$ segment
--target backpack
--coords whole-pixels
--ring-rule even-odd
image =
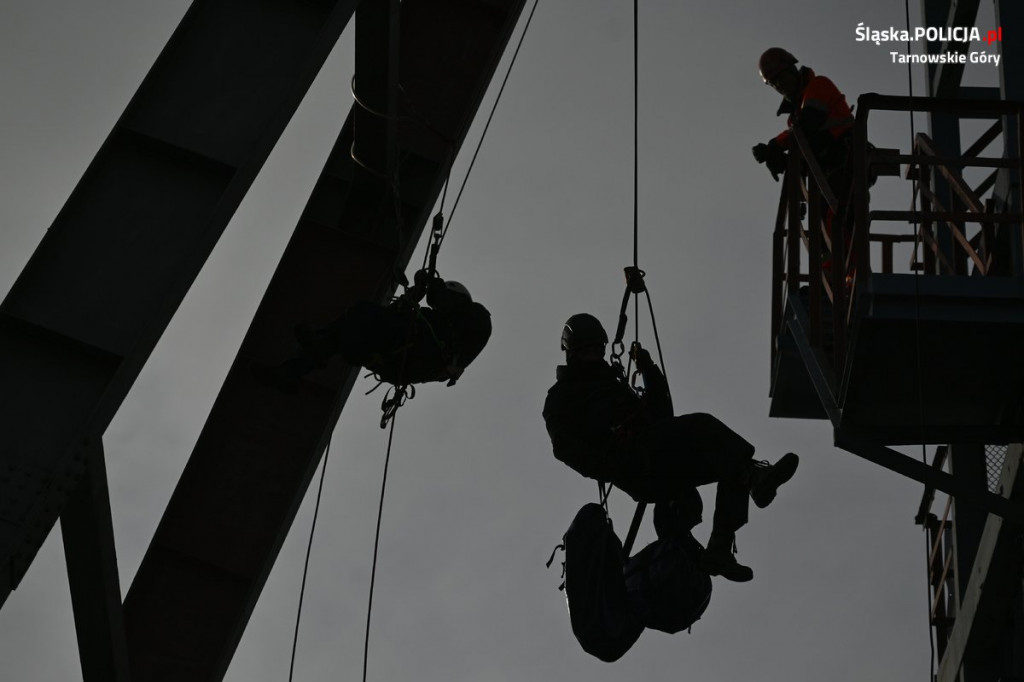
[[[623,571],[622,545],[601,505],[589,502],[579,510],[564,537],[565,553],[565,589],[572,630],[584,651],[605,662],[617,661],[638,639],[644,628],[641,618],[630,603]]]
[[[579,510],[564,537],[564,584],[572,630],[584,651],[605,662],[617,661],[631,648],[646,627],[672,634],[688,628],[699,619],[709,604],[712,587],[710,575],[700,569],[697,562],[704,547],[691,535],[691,529],[700,521],[702,505],[696,489],[676,500],[655,507],[655,525],[659,538],[627,560],[623,555],[623,548],[603,507],[589,502]]]
[[[690,627],[705,611],[710,601],[712,585],[710,576],[698,568],[697,559],[704,548],[690,535],[686,538],[661,538],[649,544],[626,562],[625,571],[626,587],[632,610],[639,616],[646,627],[670,634],[674,634]]]

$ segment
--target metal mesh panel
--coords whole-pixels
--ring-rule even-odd
[[[985,452],[986,468],[987,474],[988,488],[990,492],[996,492],[1008,449],[1007,445],[985,445]]]

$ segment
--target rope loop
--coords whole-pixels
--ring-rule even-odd
[[[412,385],[401,385],[397,386],[391,386],[387,391],[381,404],[382,414],[380,426],[384,430],[388,425],[394,418],[398,409],[406,403],[406,401],[415,397],[415,387]]]

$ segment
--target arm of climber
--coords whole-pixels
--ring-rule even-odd
[[[547,430],[550,437],[555,458],[568,466],[583,476],[600,481],[617,481],[621,472],[623,461],[617,454],[614,443],[610,438],[606,447],[597,447],[569,429],[565,429],[555,420],[548,419]]]
[[[648,350],[637,347],[636,352],[634,353],[637,366],[643,377],[645,389],[641,402],[644,411],[652,420],[657,421],[671,418],[674,414],[670,391],[665,376],[653,361]]]
[[[567,391],[557,385],[549,391],[543,407],[543,416],[555,458],[584,476],[602,481],[617,481],[625,464],[619,436],[613,426],[615,407],[594,411],[590,399],[606,406],[618,399],[616,394],[588,391],[586,396],[582,396],[577,392]],[[635,404],[636,398],[624,385],[615,382],[614,389],[621,388],[631,402]]]
[[[459,330],[458,347],[456,351],[455,362],[461,367],[466,367],[478,356],[490,338],[492,331],[491,316],[488,310],[481,304],[473,302],[468,305],[460,313],[462,323]]]
[[[479,354],[486,345],[492,333],[491,317],[489,311],[479,303],[472,302],[452,312],[458,317],[453,321],[453,354],[447,369],[449,376],[448,386],[454,385],[465,369]]]

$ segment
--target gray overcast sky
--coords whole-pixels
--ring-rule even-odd
[[[740,559],[753,567],[756,580],[743,586],[716,580],[711,606],[689,635],[647,632],[620,662],[607,666],[581,652],[570,630],[557,570],[543,564],[579,506],[595,498],[595,486],[554,460],[539,411],[558,362],[560,325],[572,312],[591,311],[612,327],[623,287],[621,269],[632,260],[632,3],[603,0],[542,1],[438,263],[443,275],[463,281],[494,314],[493,340],[457,387],[427,386],[399,413],[384,516],[370,650],[370,680],[733,680],[924,680],[929,668],[924,538],[913,522],[921,487],[833,447],[827,423],[768,419],[770,238],[779,188],[750,157],[750,147],[781,129],[776,96],[756,77],[756,57],[769,45],[787,46],[804,63],[833,78],[852,103],[861,92],[907,93],[907,70],[891,63],[888,47],[855,42],[858,21],[877,28],[904,26],[904,2],[895,0],[836,3],[802,0],[695,3],[641,1],[640,261],[653,297],[677,411],[711,411],[757,445],[759,457],[774,459],[790,449],[803,455],[800,473],[739,535]],[[351,26],[327,63],[162,339],[105,437],[122,590],[126,591],[350,103]],[[6,293],[188,6],[182,0],[7,1],[0,3],[0,294]],[[334,439],[310,572],[296,680],[359,679],[376,506],[387,436],[378,427],[380,394],[363,397],[360,383],[346,407]],[[81,679],[61,544],[55,531],[0,614],[0,679],[24,682]],[[311,516],[314,484],[275,566],[226,678],[235,681],[286,679],[302,562]],[[871,133],[880,146],[907,145],[907,119],[879,117]],[[617,528],[624,533],[633,507],[620,492],[612,499]],[[994,67],[970,67],[967,80],[994,82]],[[890,208],[909,204],[909,188],[896,184]],[[993,27],[991,4],[985,3],[978,27]],[[453,176],[462,180],[469,146]],[[917,0],[911,1],[912,24],[919,25]],[[466,143],[477,143],[483,115]],[[714,496],[704,491],[709,518]]]

